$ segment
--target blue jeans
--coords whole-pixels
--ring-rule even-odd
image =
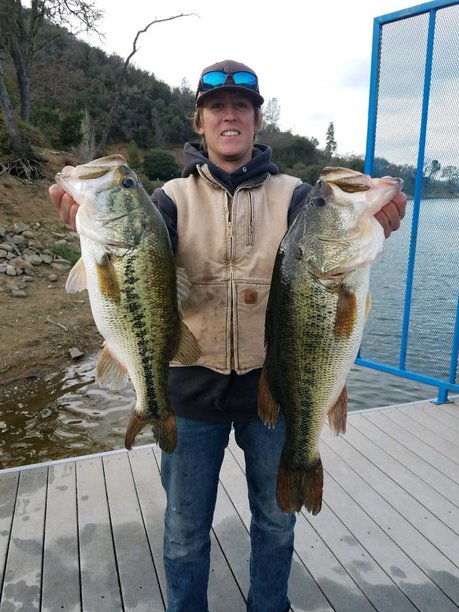
[[[167,496],[167,504],[165,517],[164,560],[167,583],[168,612],[208,612],[207,591],[210,561],[210,533],[216,500],[219,474],[232,425],[235,431],[235,438],[245,455],[249,501],[252,515],[251,528],[250,588],[247,601],[247,610],[251,612],[286,612],[290,606],[287,596],[287,585],[292,561],[295,515],[281,512],[275,498],[277,471],[285,434],[284,422],[280,416],[275,429],[267,429],[260,420],[212,422],[192,420],[176,417],[178,445],[172,454],[163,453],[161,477]]]

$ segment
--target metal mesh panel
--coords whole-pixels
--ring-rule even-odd
[[[406,193],[412,196],[402,228],[387,241],[384,254],[374,267],[371,280],[373,304],[361,349],[362,358],[445,380],[448,376],[459,289],[459,96],[458,88],[459,66],[459,8],[458,4],[438,9],[434,15],[426,13],[382,24],[379,44],[376,121],[373,170],[373,176],[396,175],[404,177]],[[406,362],[404,353],[400,351],[404,319],[407,325]],[[412,265],[412,293],[406,290],[410,260]],[[428,109],[425,133],[421,132],[422,110]],[[429,49],[429,23],[434,25],[433,46]],[[432,52],[431,75],[429,79],[429,52]]]

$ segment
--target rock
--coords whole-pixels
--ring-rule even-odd
[[[58,280],[59,276],[55,274],[49,274],[48,277],[47,277],[50,282],[56,282]]]
[[[52,256],[45,253],[42,253],[40,256],[42,260],[42,262],[49,265],[50,264],[51,264],[53,259]]]
[[[13,251],[13,249],[9,243],[2,242],[1,244],[0,242],[0,249],[9,252]]]
[[[4,250],[0,248],[0,259],[5,259],[7,257],[8,251]]]
[[[53,262],[51,265],[51,267],[57,270],[63,271],[67,271],[70,269],[71,265],[72,264],[66,264],[57,262]]]
[[[41,256],[34,254],[26,254],[25,257],[26,261],[33,265],[33,266],[37,266],[41,264],[43,261],[41,257]]]
[[[16,298],[23,298],[28,296],[27,292],[24,290],[16,288],[12,288],[11,291],[11,295]]]
[[[16,276],[17,274],[17,270],[15,267],[8,265],[6,269],[6,274],[9,276]]]
[[[17,235],[12,236],[11,241],[17,246],[22,246],[26,244],[26,239],[20,234],[15,234]]]
[[[75,360],[83,356],[85,354],[78,349],[79,348],[73,347],[72,347],[69,351],[70,357]]]
[[[29,226],[24,223],[20,221],[14,223],[14,229],[17,234],[21,234],[21,233],[26,231],[26,230],[30,229],[30,226]]]

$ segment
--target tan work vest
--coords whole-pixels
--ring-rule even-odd
[[[178,240],[176,256],[178,266],[183,266],[192,284],[189,297],[182,307],[184,321],[197,339],[202,349],[202,354],[197,364],[227,375],[232,369],[241,374],[262,366],[264,358],[264,322],[273,266],[279,244],[287,228],[288,209],[295,188],[302,182],[298,179],[284,174],[270,176],[262,183],[255,185],[241,185],[232,196],[211,176],[207,165],[198,166],[199,174],[167,182],[163,187],[164,191],[176,204]]]

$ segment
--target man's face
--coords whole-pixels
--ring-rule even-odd
[[[254,136],[260,127],[256,121],[256,115],[250,96],[238,91],[227,91],[217,91],[203,100],[202,124],[198,133],[205,136],[210,161],[227,171],[232,172],[251,159]]]

